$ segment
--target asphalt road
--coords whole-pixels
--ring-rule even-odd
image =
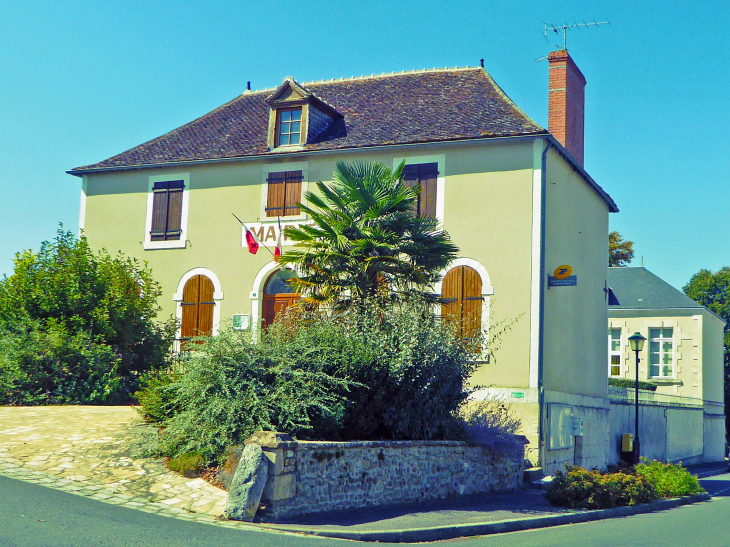
[[[122,547],[253,546],[257,547],[320,546],[346,545],[343,541],[256,531],[235,530],[163,517],[103,503],[86,498],[0,476],[0,547],[7,547],[94,547],[99,546]],[[599,546],[626,547],[657,546],[730,546],[730,474],[702,480],[703,485],[714,497],[711,501],[655,513],[545,529],[447,541],[441,544],[462,547],[578,546],[583,547]]]

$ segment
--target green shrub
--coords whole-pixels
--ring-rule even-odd
[[[705,493],[705,491],[700,485],[698,478],[685,469],[681,463],[675,465],[669,463],[665,464],[655,460],[650,462],[646,458],[642,458],[641,463],[636,466],[636,471],[637,475],[645,478],[654,488],[657,494],[661,498],[670,498]]]
[[[433,316],[430,304],[418,298],[395,301],[383,306],[374,301],[333,318],[318,314],[276,323],[265,332],[260,343],[251,343],[250,334],[225,329],[216,337],[202,339],[181,360],[182,373],[156,380],[138,394],[143,413],[162,425],[160,453],[173,457],[192,450],[201,453],[207,461],[219,460],[227,446],[241,443],[256,430],[277,430],[305,438],[336,440],[464,438],[465,431],[458,412],[469,395],[468,382],[476,363],[452,329]]]
[[[89,334],[83,331],[72,333],[62,324],[54,320],[40,321],[24,320],[12,330],[0,329],[0,404],[12,405],[61,404],[79,403],[84,404],[109,402],[120,389],[120,381],[117,374],[118,357],[109,346],[95,342]]]
[[[637,381],[623,378],[609,378],[608,383],[610,386],[623,387],[634,389]],[[638,384],[640,390],[656,391],[657,385],[647,382],[643,381],[639,381]]]
[[[191,478],[199,477],[205,463],[202,454],[195,452],[188,452],[174,458],[170,458],[167,462],[167,467],[173,471],[181,474],[186,477]]]
[[[37,328],[42,328],[50,320],[62,327],[72,336],[82,332],[87,334],[93,342],[109,346],[118,357],[117,375],[131,378],[136,373],[164,366],[175,328],[174,319],[159,324],[155,319],[160,309],[156,301],[162,291],[146,266],[121,254],[112,256],[104,250],[93,252],[84,236],[79,238],[61,228],[53,241],[42,242],[39,252],[25,251],[16,255],[13,274],[0,280],[0,329],[14,331],[19,323],[34,321]]]
[[[609,473],[603,474],[596,470],[590,471],[578,466],[566,466],[565,473],[557,471],[550,487],[546,494],[548,501],[554,505],[575,508],[600,509],[648,502],[657,498],[652,486],[644,477],[621,473]]]

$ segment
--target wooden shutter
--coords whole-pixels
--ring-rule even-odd
[[[442,296],[441,315],[443,320],[450,324],[455,324],[458,334],[461,335],[461,301],[463,290],[463,277],[461,267],[456,267],[449,271],[444,278],[442,282]]]
[[[150,241],[161,241],[165,240],[165,234],[167,226],[168,192],[169,182],[155,182],[153,188],[153,206],[150,236]]]
[[[419,186],[419,164],[413,164],[404,166],[403,175],[403,181],[406,187],[411,188]],[[414,203],[412,210],[413,214],[417,216],[419,213],[418,206],[420,199],[420,194]]]
[[[266,216],[271,217],[284,216],[285,198],[285,177],[286,173],[281,172],[279,173],[270,173],[268,179]]]
[[[212,335],[213,319],[213,314],[215,303],[213,299],[214,287],[212,282],[208,277],[201,275],[195,275],[187,281],[183,289],[181,337],[184,341],[196,336],[208,336]]]
[[[213,297],[214,289],[212,281],[206,276],[200,276],[200,287],[199,292],[200,298],[198,316],[198,336],[211,336],[213,327],[213,315],[215,304]]]
[[[196,335],[198,324],[198,315],[200,280],[201,276],[197,275],[188,280],[185,285],[183,291],[183,301],[181,302],[182,312],[181,339],[187,340]]]
[[[284,215],[296,215],[300,214],[300,209],[297,204],[301,201],[301,195],[303,176],[302,171],[291,171],[285,173],[285,190]]]
[[[472,267],[463,266],[463,280],[462,284],[463,288],[462,323],[462,336],[466,338],[470,338],[478,335],[481,330],[483,297],[482,296],[482,282],[478,273]]]
[[[438,163],[430,163],[428,164],[421,164],[419,170],[419,181],[421,188],[421,193],[419,196],[419,216],[426,217],[424,216],[436,217],[436,211],[437,183],[438,167]]]
[[[171,181],[169,184],[167,214],[167,224],[165,236],[165,240],[180,240],[182,232],[181,228],[182,222],[183,195],[184,187],[184,181]]]

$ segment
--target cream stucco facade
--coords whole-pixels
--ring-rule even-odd
[[[551,451],[540,437],[540,418],[545,428],[549,402],[572,405],[575,416],[589,414],[583,439],[584,465],[601,465],[605,462],[604,412],[607,407],[604,355],[606,262],[609,206],[550,138],[518,138],[321,153],[297,153],[281,156],[89,173],[83,174],[82,227],[92,246],[126,254],[147,262],[162,286],[162,314],[180,317],[181,286],[192,273],[206,272],[215,282],[215,329],[227,328],[233,314],[247,314],[255,326],[260,322],[263,283],[276,266],[264,248],[253,256],[242,244],[241,227],[234,214],[246,224],[263,224],[264,243],[273,247],[275,219],[265,217],[266,175],[270,170],[303,170],[305,183],[330,180],[336,161],[371,160],[393,165],[402,161],[439,162],[439,217],[461,251],[460,262],[473,265],[483,278],[484,317],[495,322],[517,320],[505,336],[494,361],[482,364],[472,382],[498,391],[523,414],[524,431],[530,440],[529,459],[556,467],[574,461],[574,446]],[[190,181],[183,213],[185,242],[176,248],[150,248],[145,239],[149,226],[150,181],[168,178]],[[560,264],[570,264],[578,280],[576,286],[547,288],[547,275]],[[285,217],[282,224],[303,219]]]

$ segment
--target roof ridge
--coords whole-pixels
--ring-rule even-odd
[[[448,72],[474,70],[485,70],[481,67],[470,67],[472,66],[460,67],[451,67],[437,68],[439,67],[397,71],[386,73],[366,75],[336,78],[304,82],[300,85],[307,85],[326,84],[353,81],[357,81],[408,75],[419,74],[442,72]]]

